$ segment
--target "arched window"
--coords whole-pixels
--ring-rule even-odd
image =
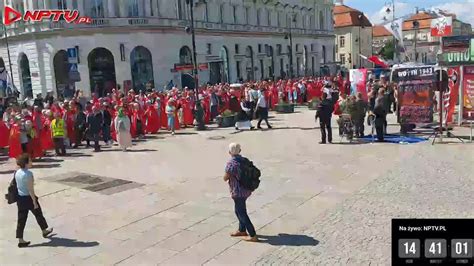
[[[131,17],[138,17],[139,15],[139,5],[138,0],[128,0],[128,16]]]
[[[257,20],[257,25],[259,26],[261,25],[262,9],[258,9],[257,12],[257,18],[256,16]]]
[[[219,21],[220,23],[224,23],[225,12],[225,8],[224,4],[221,4],[219,7],[219,16],[220,14]]]
[[[192,64],[193,60],[192,59],[192,53],[189,47],[188,46],[184,46],[180,49],[179,54],[179,60],[180,64]]]
[[[32,86],[30,69],[29,60],[26,54],[22,53],[19,58],[19,68],[21,87],[23,97],[33,97]]]
[[[69,88],[70,81],[69,76],[69,72],[68,55],[66,51],[65,50],[61,50],[56,53],[56,54],[53,59],[53,63],[56,85],[56,92],[58,96],[60,95],[64,96],[65,93]]]
[[[104,48],[96,48],[90,52],[88,56],[88,61],[90,81],[90,85],[92,93],[96,93],[100,98],[113,90],[112,89],[116,87],[116,80],[114,58],[112,53],[108,49]]]
[[[154,83],[153,67],[152,56],[151,52],[146,48],[142,46],[136,46],[132,51],[130,55],[130,59],[132,79],[133,88],[137,91],[146,89],[146,84],[150,82],[150,83]]]

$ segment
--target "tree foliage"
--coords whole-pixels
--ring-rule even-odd
[[[379,55],[383,57],[383,59],[388,60],[393,60],[394,56],[395,48],[393,40],[390,40],[386,42],[384,46],[381,50],[379,54]]]

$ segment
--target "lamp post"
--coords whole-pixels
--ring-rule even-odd
[[[200,102],[199,95],[198,67],[197,60],[196,44],[195,39],[194,16],[194,0],[186,0],[186,2],[189,6],[190,14],[190,26],[186,28],[186,32],[191,34],[192,39],[193,65],[193,76],[195,88],[195,102],[196,100],[195,119],[197,123],[196,129],[201,130],[205,129],[205,126],[203,116],[204,116],[203,112],[203,108]],[[195,4],[198,5],[204,1],[200,0]]]
[[[415,61],[416,62],[418,62],[417,44],[417,35],[419,27],[419,21],[415,20],[411,23],[413,24],[414,32],[414,51],[415,57],[414,55]]]
[[[392,10],[390,10],[390,7],[387,7],[386,12],[387,14],[392,13],[392,24],[395,20],[395,0],[391,0]],[[395,36],[396,35],[393,35],[393,39],[394,51],[393,60],[396,61],[398,49],[397,48],[397,40]]]
[[[358,28],[359,28],[358,43],[358,54],[359,68],[363,67],[362,66],[362,59],[360,55],[361,55],[361,40],[362,42],[361,33],[361,29],[363,26],[363,15],[361,12],[358,16],[358,19],[360,24]]]
[[[289,53],[290,67],[290,78],[292,79],[294,78],[293,53],[293,48],[292,29],[292,22],[296,22],[296,14],[292,14],[292,18],[289,22],[288,28],[288,32],[285,36],[285,39],[289,39],[290,49]]]
[[[5,26],[2,21],[2,27],[5,35],[5,39],[7,51],[8,58],[10,71],[10,75],[12,87],[16,87],[14,85],[13,73],[12,69],[12,65],[10,51],[9,47],[8,34],[6,26]],[[11,88],[12,90],[15,88]]]

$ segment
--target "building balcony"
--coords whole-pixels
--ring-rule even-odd
[[[6,26],[9,37],[17,36],[31,33],[48,32],[58,30],[74,30],[116,28],[128,27],[148,29],[151,28],[183,28],[189,25],[189,21],[176,19],[147,17],[149,18],[99,18],[93,19],[91,24],[69,24],[64,21],[55,22],[49,21],[30,23],[18,22],[12,25]],[[195,27],[197,31],[211,31],[234,32],[255,32],[273,34],[284,34],[288,32],[287,28],[268,26],[237,24],[219,23],[200,21],[195,21]],[[293,28],[291,31],[293,35],[303,35],[326,36],[330,37],[335,35],[331,31],[315,29],[305,29]],[[0,30],[2,38],[4,34],[3,30]]]

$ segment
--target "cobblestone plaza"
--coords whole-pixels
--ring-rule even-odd
[[[72,150],[70,156],[62,158],[49,157],[35,164],[36,190],[46,218],[57,234],[50,239],[43,239],[34,219],[30,214],[24,237],[32,242],[31,248],[17,249],[15,236],[16,208],[0,200],[0,265],[204,265],[390,265],[390,224],[392,218],[465,218],[474,216],[473,180],[474,176],[474,151],[472,144],[449,143],[432,146],[430,142],[408,145],[382,143],[372,144],[348,144],[318,145],[320,134],[315,125],[313,113],[299,107],[295,114],[273,115],[274,130],[236,132],[232,129],[213,129],[206,131],[182,130],[175,137],[162,132],[136,144],[132,152],[121,153],[116,146],[94,154],[85,150]],[[227,147],[232,141],[242,144],[243,155],[250,157],[262,171],[261,186],[249,199],[247,209],[260,237],[261,243],[248,243],[228,236],[236,229],[237,223],[227,185],[222,179],[225,163],[228,159]],[[0,157],[0,190],[5,192],[15,167],[13,162]],[[398,131],[392,115],[389,131]]]

